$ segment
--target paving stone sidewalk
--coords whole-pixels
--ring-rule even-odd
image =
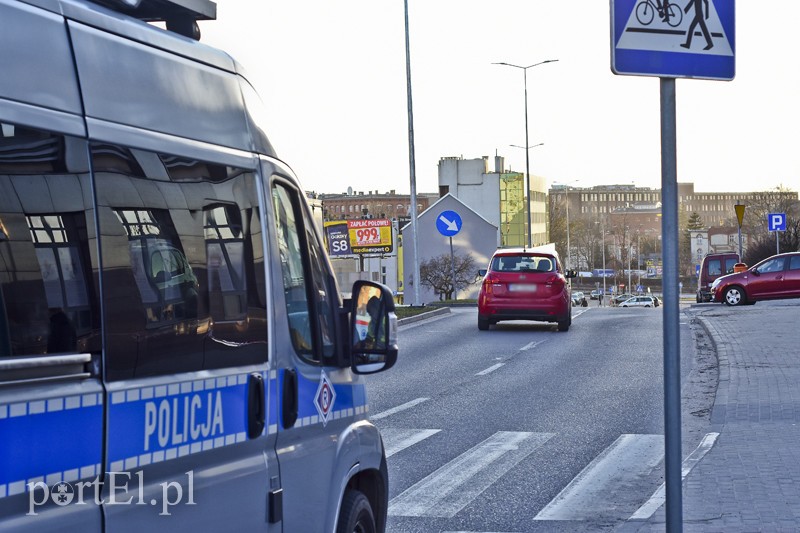
[[[796,300],[733,308],[717,305],[692,306],[686,314],[699,321],[713,341],[719,362],[719,382],[708,431],[720,433],[715,445],[695,467],[683,482],[683,532],[800,532],[800,305]],[[640,532],[666,531],[664,506],[636,530]],[[684,457],[692,450],[683,449]]]

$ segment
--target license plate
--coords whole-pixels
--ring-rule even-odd
[[[509,284],[509,291],[514,292],[534,292],[536,289],[536,284]]]

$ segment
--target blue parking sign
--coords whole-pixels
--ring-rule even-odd
[[[769,213],[768,216],[768,227],[769,231],[786,231],[786,213]]]

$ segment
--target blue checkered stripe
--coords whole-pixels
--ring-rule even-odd
[[[103,404],[103,394],[97,393],[62,396],[0,405],[0,498],[22,494],[28,490],[28,484],[42,482],[50,486],[62,481],[71,482],[95,477],[101,473]]]

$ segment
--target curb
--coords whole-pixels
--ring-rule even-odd
[[[419,314],[414,316],[404,318],[398,320],[398,325],[403,325],[408,324],[430,318],[437,316],[451,313],[450,307],[441,307],[437,309],[432,311]]]

